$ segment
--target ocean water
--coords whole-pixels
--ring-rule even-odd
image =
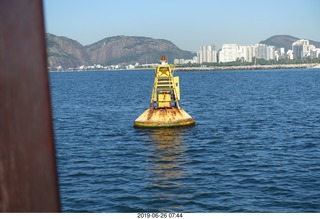
[[[137,71],[63,72],[50,73],[56,147],[62,208],[62,212],[320,212],[320,69],[293,69],[281,70],[223,71],[201,72],[175,72],[180,76],[181,94],[180,106],[196,120],[196,126],[191,128],[150,130],[133,128],[133,122],[149,105],[154,74],[151,70]]]

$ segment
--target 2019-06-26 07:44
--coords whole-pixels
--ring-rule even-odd
[[[138,213],[137,216],[137,218],[141,218],[139,219],[146,218],[157,218],[161,219],[162,217],[162,219],[167,218],[183,218],[183,214],[181,213]]]

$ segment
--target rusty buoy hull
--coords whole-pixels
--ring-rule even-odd
[[[136,119],[134,123],[134,127],[141,128],[162,128],[179,127],[194,126],[195,124],[195,120],[186,112],[182,109],[178,109],[178,108],[173,107],[171,108],[164,108],[158,109],[154,108],[150,108],[146,110]]]

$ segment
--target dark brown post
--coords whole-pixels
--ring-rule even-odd
[[[41,0],[1,0],[0,5],[0,211],[5,212],[56,212],[60,210],[59,197],[54,145],[49,86],[49,79],[47,71],[47,63],[43,13]]]

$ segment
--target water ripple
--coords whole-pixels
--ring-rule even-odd
[[[299,70],[190,72],[176,73],[181,76],[182,107],[198,121],[194,128],[179,129],[142,130],[133,128],[133,121],[148,105],[154,72],[150,71],[51,73],[51,80],[55,136],[57,151],[62,210],[66,212],[320,212],[320,116],[319,112],[320,98],[320,72],[316,69],[303,70]]]

